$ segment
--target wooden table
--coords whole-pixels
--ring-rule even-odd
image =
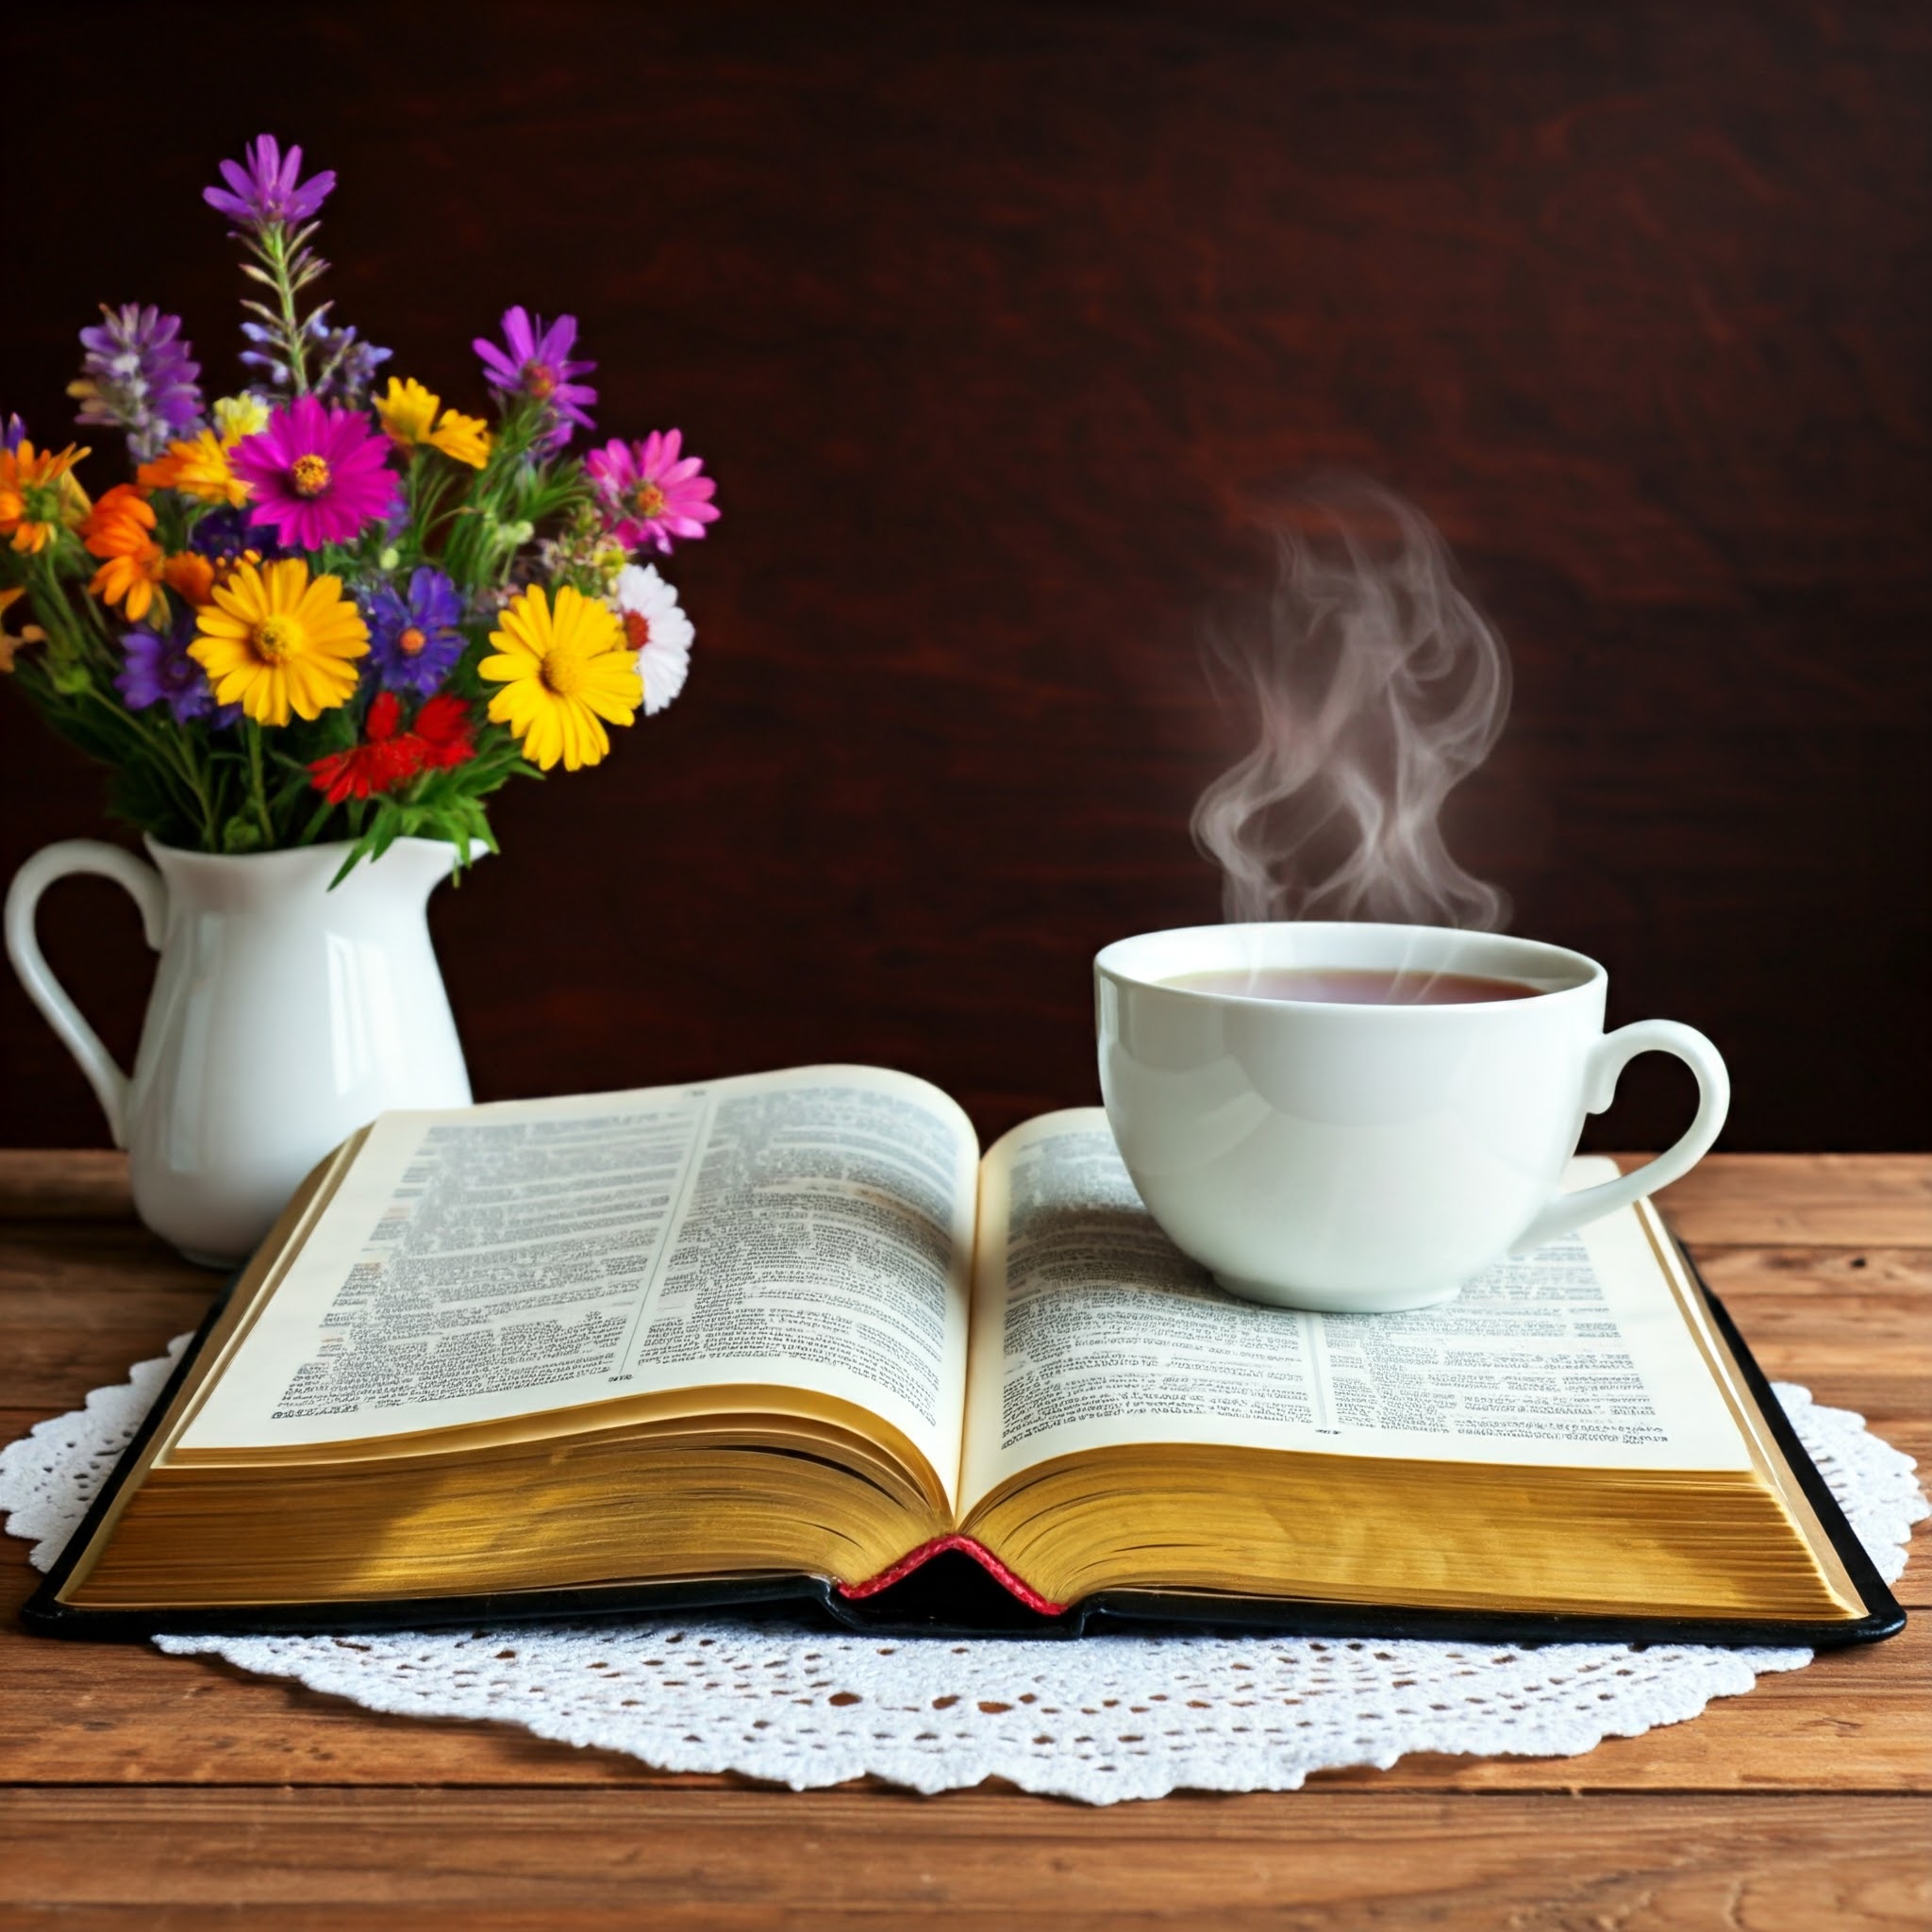
[[[624,1757],[544,1743],[509,1727],[382,1718],[318,1694],[141,1648],[58,1644],[0,1628],[0,1924],[311,1926],[358,1916],[385,1927],[886,1926],[921,1919],[1069,1932],[1103,1925],[1579,1928],[1923,1926],[1932,1924],[1931,1620],[1879,1648],[1834,1656],[1675,1726],[1549,1761],[1411,1757],[1389,1772],[1326,1773],[1297,1793],[1174,1797],[1099,1810],[990,1788],[926,1800],[867,1785],[797,1795],[723,1777],[664,1776]],[[1886,1438],[1926,1460],[1932,1299],[1932,1158],[1715,1157],[1664,1202],[1773,1376],[1805,1381],[1822,1401],[1862,1410]],[[145,1236],[131,1220],[118,1156],[0,1152],[0,1429],[8,1438],[79,1401],[196,1321],[213,1284]],[[22,1543],[5,1541],[8,1607],[31,1587]],[[1932,1606],[1923,1557],[1899,1589],[1908,1608]]]

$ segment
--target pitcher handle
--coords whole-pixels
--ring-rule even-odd
[[[164,936],[167,894],[163,879],[155,869],[123,849],[102,841],[80,840],[57,842],[33,855],[18,871],[8,893],[4,914],[6,951],[26,992],[81,1067],[103,1108],[115,1146],[125,1148],[128,1080],[50,969],[38,942],[34,923],[38,903],[47,887],[69,874],[93,874],[112,879],[125,889],[140,907],[146,943],[158,952]]]
[[[1590,1113],[1605,1112],[1613,1100],[1619,1074],[1630,1059],[1646,1051],[1671,1053],[1688,1065],[1696,1078],[1700,1101],[1692,1124],[1674,1144],[1640,1168],[1614,1180],[1552,1198],[1512,1245],[1512,1253],[1525,1253],[1653,1192],[1686,1174],[1716,1141],[1728,1110],[1730,1088],[1724,1062],[1711,1041],[1692,1027],[1670,1021],[1647,1021],[1626,1025],[1598,1041],[1587,1076],[1587,1104]]]

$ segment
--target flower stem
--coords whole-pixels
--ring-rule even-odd
[[[164,740],[172,745],[194,798],[201,817],[204,846],[209,853],[217,850],[216,819],[201,763],[194,747],[185,733],[177,729],[161,733]]]
[[[303,326],[296,311],[295,293],[291,280],[285,226],[277,222],[267,228],[260,238],[259,250],[271,274],[281,311],[283,345],[287,352],[291,393],[298,396],[308,393],[310,387],[307,374]]]
[[[186,819],[200,818],[207,849],[213,850],[213,819],[198,765],[184,735],[177,725],[144,713],[131,713],[101,689],[90,684],[70,696],[91,703],[102,715],[103,729],[125,740],[126,747],[117,761],[124,764],[130,761],[151,765],[158,780],[182,798]]]
[[[304,846],[313,842],[335,808],[325,797],[318,806],[293,843]]]
[[[252,719],[245,718],[240,722],[248,754],[251,796],[257,811],[266,845],[273,848],[275,842],[275,831],[267,802],[261,753],[260,726]]]
[[[69,673],[83,665],[88,658],[88,621],[93,614],[89,599],[82,598],[71,603],[64,592],[55,567],[54,555],[50,552],[33,559],[28,568],[29,608],[43,628],[47,637],[49,660],[58,673]]]

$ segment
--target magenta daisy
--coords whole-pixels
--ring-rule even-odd
[[[701,475],[702,459],[681,457],[681,432],[675,428],[667,432],[653,432],[644,441],[629,445],[616,439],[586,458],[586,468],[611,519],[615,537],[627,550],[650,546],[668,556],[674,540],[702,539],[706,525],[721,514],[711,500],[716,489],[714,479]]]
[[[274,525],[280,542],[311,551],[326,543],[350,543],[370,523],[388,517],[401,506],[397,479],[386,464],[391,442],[358,413],[325,406],[309,395],[275,409],[265,429],[238,442],[228,458],[234,474],[251,486],[250,524]]]
[[[506,347],[502,348],[485,339],[475,339],[472,345],[483,363],[488,384],[503,393],[527,395],[546,407],[554,420],[548,441],[557,449],[569,441],[575,425],[589,430],[594,426],[586,408],[596,401],[598,391],[574,379],[597,368],[594,361],[570,358],[578,327],[575,316],[562,314],[546,329],[540,315],[534,322],[521,305],[506,310],[502,323]]]

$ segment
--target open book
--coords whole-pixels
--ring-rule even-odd
[[[497,1614],[818,1594],[837,1607],[886,1602],[937,1551],[965,1552],[1036,1620],[1069,1619],[1076,1607],[1308,1626],[1315,1609],[1448,1615],[1474,1628],[1535,1632],[1555,1618],[1641,1627],[1874,1636],[1895,1609],[1647,1206],[1493,1271],[1420,1313],[1337,1316],[1262,1308],[1228,1297],[1167,1241],[1141,1208],[1098,1108],[1047,1114],[1006,1135],[983,1159],[964,1112],[922,1080],[836,1065],[626,1093],[382,1116],[318,1169],[244,1275],[37,1607],[43,1624],[290,1628]],[[1603,1162],[1577,1161],[1573,1185],[1602,1178]]]

